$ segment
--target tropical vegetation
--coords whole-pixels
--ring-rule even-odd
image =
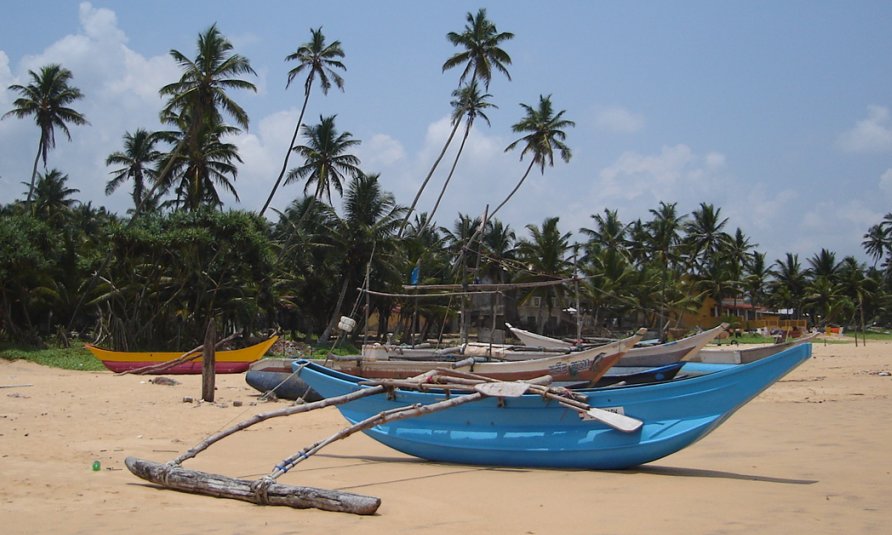
[[[252,336],[277,329],[295,338],[325,341],[335,335],[338,318],[348,316],[360,323],[352,334],[356,342],[369,321],[375,335],[437,337],[446,332],[470,329],[473,315],[458,311],[472,305],[484,311],[496,301],[483,297],[461,305],[455,291],[423,300],[405,296],[407,283],[457,289],[479,282],[504,284],[501,313],[509,321],[540,332],[573,332],[573,326],[548,321],[557,311],[575,307],[596,325],[620,329],[641,325],[663,330],[712,302],[715,320],[732,315],[740,302],[781,312],[816,326],[835,324],[862,329],[889,325],[892,290],[892,212],[865,232],[862,244],[871,266],[825,249],[805,259],[791,253],[768,259],[742,228],[734,227],[719,207],[705,202],[686,214],[674,203],[662,202],[643,219],[625,220],[615,209],[591,214],[591,228],[569,229],[555,216],[514,229],[496,216],[536,167],[543,174],[555,161],[571,162],[571,121],[544,92],[534,104],[520,103],[522,115],[511,128],[519,137],[504,150],[518,149],[522,163],[517,184],[483,218],[465,214],[437,222],[437,210],[451,180],[460,176],[459,160],[472,129],[495,105],[489,88],[495,73],[509,78],[510,54],[504,49],[514,34],[499,31],[484,10],[467,14],[465,28],[446,37],[459,50],[443,63],[442,70],[461,69],[457,87],[449,90],[452,130],[413,198],[406,206],[385,189],[382,179],[352,153],[361,141],[336,124],[336,115],[320,116],[317,124],[303,123],[313,87],[344,89],[345,52],[339,41],[329,41],[319,28],[286,59],[298,63],[287,74],[286,86],[303,76],[303,101],[279,176],[270,177],[270,198],[258,211],[225,209],[220,193],[238,198],[238,173],[242,160],[231,136],[249,127],[249,117],[236,100],[238,92],[255,91],[251,64],[214,25],[199,34],[194,57],[172,49],[181,77],[158,89],[164,102],[158,114],[165,129],[154,133],[138,126],[122,134],[120,147],[109,147],[106,194],[129,187],[133,206],[124,216],[79,201],[62,162],[46,165],[57,129],[72,138],[68,125],[88,125],[84,116],[73,108],[85,96],[72,84],[73,74],[58,64],[30,72],[31,83],[8,87],[20,96],[3,118],[33,118],[39,127],[38,152],[22,199],[0,207],[0,339],[37,347],[52,339],[65,344],[72,335],[128,350],[194,347],[211,321],[222,331]],[[462,139],[430,212],[418,210],[420,198],[462,125]],[[282,181],[301,183],[303,192],[282,211],[264,214]],[[526,305],[536,310],[532,323],[517,311]]]

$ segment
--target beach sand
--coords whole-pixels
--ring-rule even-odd
[[[858,348],[852,343],[826,345],[820,341],[814,344],[814,357],[739,411],[717,430],[686,450],[636,469],[620,471],[551,470],[478,467],[424,462],[389,449],[360,434],[334,444],[279,479],[282,483],[342,490],[380,497],[383,504],[374,516],[263,506],[166,490],[134,477],[123,465],[128,455],[165,463],[209,435],[259,412],[287,406],[287,401],[260,403],[242,374],[217,376],[216,403],[183,402],[185,397],[201,398],[200,376],[175,376],[180,385],[166,386],[148,382],[151,377],[57,370],[23,362],[0,361],[0,385],[32,385],[0,388],[0,531],[6,533],[248,534],[426,533],[592,534],[597,533],[883,533],[892,528],[892,377],[879,373],[892,371],[892,344],[872,342]],[[334,407],[311,413],[270,420],[220,442],[183,466],[251,480],[267,473],[280,460],[345,426]],[[93,460],[101,461],[101,470],[92,471]]]

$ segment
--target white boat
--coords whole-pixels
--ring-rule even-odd
[[[770,356],[794,346],[813,341],[817,334],[815,333],[779,343],[750,347],[734,347],[726,346],[725,348],[705,349],[701,351],[691,359],[692,361],[713,364],[747,364]]]
[[[506,322],[505,325],[521,342],[524,346],[560,349],[569,349],[575,345],[570,342],[545,336],[518,328],[517,328]]]
[[[723,323],[714,328],[676,341],[645,347],[635,347],[628,351],[622,358],[618,366],[646,367],[667,365],[682,360],[690,360],[698,353],[711,341],[728,328],[728,323]],[[524,359],[523,355],[534,355],[534,352],[528,353],[514,351],[500,354],[505,360],[509,360],[513,357]],[[511,331],[523,341],[519,333],[526,335],[534,335],[540,338],[548,338],[505,324]],[[571,350],[572,344],[564,349]],[[551,339],[557,342],[562,342],[561,340]],[[542,342],[537,338],[537,343]],[[532,358],[528,356],[524,358]]]

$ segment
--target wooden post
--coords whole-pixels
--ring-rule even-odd
[[[207,402],[213,402],[215,393],[215,341],[216,335],[214,322],[212,318],[208,324],[206,331],[203,353],[202,382],[202,399]]]

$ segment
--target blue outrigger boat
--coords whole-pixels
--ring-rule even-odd
[[[515,397],[488,397],[438,412],[386,423],[364,430],[368,436],[401,452],[428,460],[481,465],[600,469],[624,469],[657,460],[689,446],[716,428],[743,405],[809,358],[811,354],[811,343],[799,345],[753,363],[712,368],[701,375],[660,383],[582,390],[590,407],[621,414],[639,420],[643,425],[633,432],[625,432],[597,420],[580,417],[581,412],[535,394],[526,394]],[[380,413],[417,404],[428,405],[464,395],[455,391],[420,391],[397,388],[391,394],[363,397],[337,407],[350,423],[361,422]],[[340,396],[371,387],[361,384],[365,379],[338,372],[308,361],[296,361],[294,365],[303,380],[324,398]]]

